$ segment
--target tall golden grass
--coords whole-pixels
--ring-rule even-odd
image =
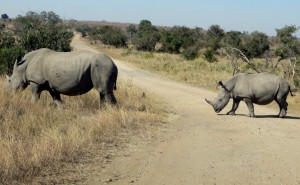
[[[118,82],[118,90],[114,92],[118,101],[118,106],[112,106],[108,105],[104,108],[98,109],[99,101],[99,96],[97,91],[93,90],[84,95],[73,97],[62,96],[66,104],[66,109],[57,109],[47,92],[43,92],[40,101],[35,104],[31,103],[31,93],[29,88],[22,92],[12,93],[0,88],[0,176],[0,183],[9,184],[16,181],[18,182],[26,180],[30,182],[31,177],[38,176],[42,170],[54,168],[59,163],[73,160],[85,152],[92,152],[103,143],[113,143],[118,138],[120,133],[124,130],[130,130],[130,132],[141,132],[146,129],[152,127],[163,120],[163,107],[156,98],[148,94],[145,98],[142,91],[133,87],[130,83]],[[0,78],[0,87],[4,87],[3,86],[4,77]]]

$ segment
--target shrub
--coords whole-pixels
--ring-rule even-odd
[[[118,48],[121,47],[125,47],[127,46],[126,41],[127,43],[127,36],[124,34],[123,34],[121,29],[112,27],[113,26],[105,26],[100,29],[100,40],[105,44],[114,46]]]
[[[40,14],[33,12],[29,12],[24,16],[18,16],[16,19],[16,26],[18,37],[19,35],[21,45],[28,51],[35,50],[41,48],[47,48],[58,51],[71,51],[70,43],[73,36],[73,32],[69,31],[60,18],[60,17],[53,12],[41,12]]]
[[[146,20],[142,20],[139,25],[138,28],[137,33],[133,39],[132,40],[133,45],[135,46],[137,50],[150,51],[154,51],[156,43],[158,42],[160,38],[159,33],[156,27],[152,25],[150,21]]]
[[[16,43],[15,38],[13,34],[9,32],[0,32],[0,48],[10,48],[14,46],[15,46]]]
[[[19,47],[13,47],[11,48],[4,48],[0,49],[0,74],[12,74],[13,64],[14,66],[14,61],[15,61],[17,57],[22,56],[25,54],[25,50]]]
[[[182,55],[185,59],[189,60],[193,60],[197,58],[198,57],[198,53],[199,49],[197,46],[193,46],[189,47],[182,52]]]
[[[212,63],[213,62],[217,61],[217,58],[213,55],[215,55],[215,50],[211,48],[207,48],[204,53],[204,58],[208,61]]]

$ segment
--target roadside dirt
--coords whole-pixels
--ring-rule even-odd
[[[101,184],[124,185],[128,184],[147,185],[166,185],[231,184],[300,184],[300,111],[294,110],[294,114],[289,113],[286,119],[275,118],[279,110],[255,105],[255,112],[258,118],[250,118],[246,116],[248,110],[242,101],[236,116],[223,115],[231,108],[231,102],[220,114],[216,114],[209,105],[205,102],[204,98],[212,99],[217,95],[213,92],[172,81],[166,78],[138,69],[120,61],[114,60],[119,69],[119,78],[130,81],[135,85],[157,95],[165,101],[172,116],[166,130],[157,133],[150,141],[141,141],[132,145],[130,149],[120,153],[104,168],[91,176],[86,184]],[[94,51],[94,49],[82,42],[77,35],[72,43],[73,48]]]

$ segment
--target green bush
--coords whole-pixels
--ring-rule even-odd
[[[153,51],[155,50],[155,46],[159,39],[158,38],[158,34],[154,32],[147,32],[149,33],[144,33],[143,36],[139,36],[134,38],[132,41],[133,45],[135,46],[137,50],[148,51]]]
[[[101,42],[103,42],[105,44],[114,46],[118,48],[122,47],[126,47],[127,46],[126,41],[127,43],[127,36],[124,34],[123,34],[121,29],[112,27],[113,26],[104,26],[100,31],[101,36],[100,37]]]
[[[263,55],[269,48],[270,42],[269,44],[268,36],[264,33],[258,32],[256,31],[252,33],[251,34],[248,39],[245,40],[242,47],[242,51],[247,57],[249,59],[262,57]]]
[[[182,55],[185,59],[189,60],[193,60],[197,58],[198,57],[198,53],[199,49],[197,46],[193,46],[189,47],[182,52]]]
[[[22,56],[25,54],[25,50],[20,47],[14,47],[10,48],[1,48],[0,51],[0,74],[8,74],[8,75],[12,74],[12,71],[15,60],[20,56]]]
[[[215,56],[215,50],[211,48],[207,48],[204,53],[204,58],[208,61],[212,63],[212,62],[216,62],[217,60],[217,58]]]
[[[152,25],[150,21],[146,20],[142,20],[139,25],[138,28],[137,33],[132,40],[132,44],[134,45],[137,50],[148,51],[154,51],[156,43],[160,40],[160,36],[158,31],[156,27]]]
[[[13,34],[14,33],[8,32],[0,32],[0,48],[10,48],[14,46],[15,46],[16,43],[15,38]]]
[[[73,32],[69,31],[58,15],[53,12],[41,12],[40,14],[33,12],[29,12],[24,16],[18,16],[15,21],[16,21],[16,25],[17,33],[20,39],[20,44],[28,51],[30,51],[42,48],[48,48],[57,51],[70,51],[71,49],[70,43],[73,36]]]

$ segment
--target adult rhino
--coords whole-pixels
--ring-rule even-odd
[[[221,88],[221,90],[218,96],[214,101],[210,101],[205,98],[206,102],[210,104],[214,108],[215,112],[219,113],[228,103],[231,97],[233,99],[233,103],[232,108],[227,114],[231,115],[235,115],[235,111],[236,111],[239,105],[240,101],[244,101],[249,109],[249,117],[255,117],[253,103],[261,105],[265,105],[270,103],[274,100],[276,101],[280,109],[280,111],[278,116],[282,118],[286,116],[288,104],[286,101],[289,91],[293,97],[289,84],[281,77],[275,76],[271,74],[267,73],[259,73],[255,74],[245,73],[241,73],[232,77],[227,81],[223,85],[222,81],[217,82]]]
[[[14,90],[21,89],[25,89],[29,84],[32,91],[32,100],[35,101],[39,99],[42,91],[47,90],[50,94],[58,107],[63,107],[63,103],[60,94],[69,95],[69,96],[80,95],[88,92],[94,87],[100,94],[100,104],[106,101],[115,104],[117,102],[112,90],[116,89],[116,83],[118,70],[111,58],[102,53],[97,53],[86,51],[56,52],[45,48],[44,48],[30,52],[22,58],[18,58],[15,63],[13,69],[13,73],[11,77],[7,76],[5,86]]]

